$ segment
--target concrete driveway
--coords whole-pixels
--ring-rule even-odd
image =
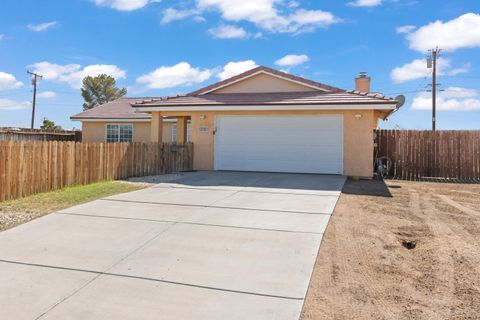
[[[194,172],[184,174],[180,179],[142,190],[110,197],[64,210],[0,233],[0,319],[248,319],[298,319],[300,314],[321,240],[344,183],[345,178],[336,176],[235,172]]]

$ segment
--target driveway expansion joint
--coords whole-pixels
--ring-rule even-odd
[[[104,198],[97,201],[110,201],[130,203],[140,203],[156,205],[171,206],[191,207],[204,208],[228,209],[240,210],[265,212],[286,213],[302,214],[317,215],[322,215],[331,216],[332,213],[313,212],[303,211],[282,210],[268,209],[258,209],[252,208],[232,207],[223,206],[205,205],[185,204],[173,203],[166,203],[146,201],[131,200],[115,199],[108,199]]]
[[[234,191],[247,193],[266,194],[277,194],[286,195],[321,196],[336,196],[342,192],[338,192],[338,194],[323,194],[311,193],[289,192],[274,191],[258,190],[253,190],[237,189],[239,190],[231,189],[211,188],[199,187],[177,186],[168,185],[166,186],[154,186],[151,188],[158,189],[169,189],[169,188],[173,189],[194,190],[217,191]],[[240,187],[243,188],[251,188],[249,187]],[[227,184],[225,187],[229,187]],[[336,192],[335,190],[330,192]],[[232,187],[237,187],[236,185]],[[266,188],[268,187],[263,187]]]
[[[72,216],[79,216],[95,218],[114,219],[125,220],[142,221],[159,223],[180,224],[194,225],[214,227],[227,228],[242,229],[264,231],[293,233],[306,234],[323,235],[323,233],[319,232],[301,231],[297,231],[281,229],[255,228],[257,227],[247,227],[228,225],[212,224],[208,223],[194,222],[183,221],[167,220],[163,220],[140,218],[135,218],[114,216],[94,215],[95,214],[81,213],[57,212],[54,214],[58,214]]]
[[[101,276],[108,276],[125,278],[141,280],[158,282],[182,286],[198,288],[208,290],[212,290],[232,293],[249,295],[288,300],[304,301],[305,297],[293,297],[246,291],[199,285],[162,279],[138,276],[115,273],[98,271],[85,269],[74,268],[32,263],[0,259],[0,263],[4,263],[15,264],[33,267],[45,268],[76,272],[96,274],[97,276],[79,288],[72,294],[66,297],[41,315],[35,319],[39,319],[45,315],[51,310],[74,295],[97,279]]]

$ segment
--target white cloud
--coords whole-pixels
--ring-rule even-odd
[[[224,80],[237,75],[254,68],[258,66],[257,65],[254,60],[244,60],[246,61],[230,62],[224,66],[222,71],[216,75],[219,79]]]
[[[349,4],[349,5],[357,7],[373,7],[378,6],[382,4],[382,0],[355,0],[357,1],[347,3]]]
[[[172,8],[168,8],[163,11],[163,16],[161,20],[161,23],[166,24],[176,20],[180,20],[188,18],[193,16],[195,21],[198,22],[202,22],[206,20],[202,17],[200,15],[201,12],[197,9],[193,9],[179,10]]]
[[[442,91],[437,94],[437,105],[436,103],[437,110],[444,111],[476,111],[480,110],[480,96],[476,90],[457,87],[450,87]],[[432,100],[431,93],[423,92],[414,97],[411,108],[415,110],[432,110]]]
[[[206,22],[206,20],[203,16],[197,15],[198,16],[194,16],[192,20],[198,23]]]
[[[256,23],[262,21],[274,19],[278,16],[277,11],[274,7],[275,0],[245,0],[241,1],[229,0],[197,0],[198,7],[202,10],[215,10],[220,12],[225,20],[234,21],[248,20]]]
[[[75,64],[61,65],[52,63],[45,61],[39,62],[29,66],[34,68],[34,72],[43,76],[43,79],[50,80],[59,81],[62,76],[73,73],[77,71],[81,68],[81,65]]]
[[[144,85],[151,89],[164,89],[190,85],[203,82],[209,79],[214,75],[222,80],[229,78],[254,68],[257,66],[255,62],[251,60],[244,60],[246,61],[230,62],[222,68],[203,69],[192,67],[188,62],[181,62],[172,66],[162,66],[152,71],[137,78],[137,84]]]
[[[44,61],[42,62],[36,63],[31,66],[34,72],[43,76],[43,79],[58,82],[68,83],[72,88],[77,89],[82,86],[82,80],[87,76],[97,76],[101,74],[106,74],[111,76],[118,80],[121,79],[126,78],[126,72],[115,65],[87,65],[83,69],[81,65],[75,64],[60,65]]]
[[[412,61],[412,62],[396,68],[392,70],[391,74],[391,78],[394,82],[399,83],[412,80],[419,79],[430,76],[433,70],[427,68],[427,63],[425,59],[416,59]],[[460,68],[452,68],[451,64],[450,59],[444,58],[439,58],[437,62],[437,72],[439,76],[446,75],[452,76],[467,72],[468,72],[468,65]]]
[[[478,91],[474,89],[470,89],[459,87],[448,87],[445,91],[441,91],[444,96],[448,96],[450,98],[473,98],[479,95]]]
[[[403,25],[405,26],[400,26],[396,28],[396,33],[401,34],[407,34],[411,32],[416,29],[416,27],[412,25]]]
[[[325,28],[331,25],[340,21],[339,19],[329,12],[324,11],[320,10],[308,10],[300,9],[291,14],[287,17],[288,25],[287,27],[283,28],[283,32],[296,32],[313,31],[316,27]],[[282,28],[278,30],[282,32]]]
[[[96,4],[96,5],[109,7],[120,11],[131,11],[139,9],[144,7],[148,4],[152,2],[158,2],[160,1],[142,0],[94,0]]]
[[[2,34],[0,34],[0,41],[4,39],[4,35]]]
[[[429,76],[431,73],[431,69],[428,69],[425,59],[416,59],[411,62],[400,67],[397,67],[391,71],[391,78],[394,82],[399,83],[407,81],[421,78]]]
[[[200,83],[212,77],[213,71],[208,69],[204,70],[192,67],[188,62],[181,62],[173,66],[162,66],[148,73],[137,78],[138,83],[147,85],[148,88],[153,89],[163,89],[190,85],[196,83]]]
[[[0,110],[16,110],[25,109],[29,107],[30,107],[30,102],[26,101],[20,102],[21,101],[16,101],[9,99],[4,99],[0,98]]]
[[[274,63],[277,65],[283,67],[293,67],[304,63],[310,60],[308,56],[304,54],[300,55],[290,54],[292,55],[287,55],[279,59]]]
[[[240,1],[234,0],[196,0],[196,7],[192,9],[178,11],[172,8],[165,10],[162,22],[166,23],[171,21],[185,18],[206,11],[215,11],[219,12],[224,20],[236,22],[243,21],[247,21],[252,23],[261,29],[276,33],[286,32],[295,33],[313,30],[320,27],[327,27],[340,21],[332,13],[320,10],[307,10],[298,8],[298,2],[291,2],[287,3],[279,0],[244,0]]]
[[[101,65],[97,64],[95,65],[89,65],[78,71],[67,76],[68,81],[72,87],[78,86],[79,88],[81,85],[81,83],[85,77],[90,76],[97,76],[102,74],[106,74],[113,77],[117,80],[126,78],[126,72],[115,65]]]
[[[480,47],[480,14],[468,13],[446,22],[437,21],[421,27],[415,31],[408,34],[407,37],[411,49],[423,52],[436,47],[449,51],[454,51],[461,48],[467,48]]]
[[[48,99],[54,98],[56,97],[56,93],[52,91],[43,91],[45,92],[41,92],[37,95],[39,98]]]
[[[211,35],[215,38],[224,39],[243,39],[249,37],[249,36],[248,32],[244,29],[240,27],[236,27],[232,25],[226,25],[222,24],[214,28],[212,28],[208,30]]]
[[[23,83],[19,81],[12,75],[8,73],[4,72],[0,72],[0,90],[9,90],[18,88],[24,85],[23,84]]]
[[[52,22],[48,22],[37,24],[29,24],[27,27],[31,30],[35,32],[41,32],[45,31],[58,24],[58,22],[56,21],[50,21]]]
[[[297,1],[289,1],[287,5],[290,8],[296,8],[300,6],[300,3]]]

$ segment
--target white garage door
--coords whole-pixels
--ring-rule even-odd
[[[309,116],[217,116],[216,121],[215,148],[215,170],[259,171],[274,172],[309,173],[343,174],[343,117],[339,115],[329,115],[321,116],[311,115]]]

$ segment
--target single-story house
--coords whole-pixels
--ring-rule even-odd
[[[70,117],[82,122],[84,141],[140,141],[144,142],[191,141],[194,145],[194,170],[225,170],[339,174],[351,176],[371,177],[373,173],[374,151],[373,133],[379,119],[385,119],[396,109],[397,101],[377,93],[370,93],[370,78],[363,74],[355,79],[356,87],[354,91],[347,91],[265,67],[257,67],[239,75],[180,96],[152,98],[127,98],[114,101]]]

